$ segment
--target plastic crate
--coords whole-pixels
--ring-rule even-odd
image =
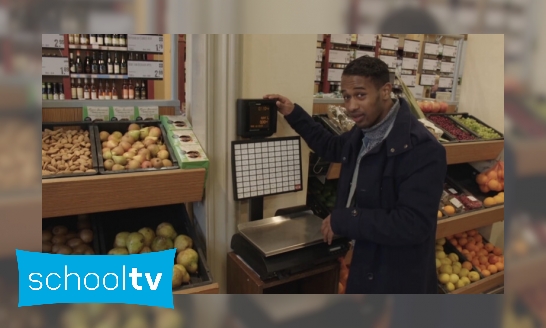
[[[101,254],[107,254],[109,250],[113,248],[114,241],[117,233],[125,231],[130,232],[135,232],[144,227],[148,227],[155,230],[158,225],[163,222],[171,223],[178,234],[184,234],[193,239],[193,248],[199,255],[198,270],[196,274],[190,274],[191,278],[190,283],[174,290],[181,290],[206,285],[212,283],[212,277],[209,269],[206,263],[203,248],[191,223],[184,204],[162,206],[97,213],[92,215],[98,223],[99,235],[99,243]]]
[[[473,195],[467,191],[462,188],[457,184],[448,176],[445,181],[445,186],[444,190],[450,189],[454,189],[456,191],[456,195],[464,195],[468,197]],[[478,211],[484,208],[483,206],[483,202],[482,201],[482,206],[478,208],[474,209],[468,209],[464,208],[461,212],[456,213],[450,216],[455,216],[461,214],[473,212]],[[449,193],[452,194],[454,193]]]
[[[443,129],[441,130],[450,137],[459,142],[463,143],[470,142],[482,141],[485,139],[483,139],[478,135],[456,121],[452,119],[451,114],[444,114],[446,113],[439,114],[435,113],[431,114],[429,113],[425,115],[428,120],[430,117],[439,116],[445,117],[449,119],[456,127],[463,131],[468,133],[476,138],[477,139],[471,140],[459,140],[454,136],[448,132],[442,127],[437,124],[431,120],[431,122],[435,124],[438,128]]]
[[[456,116],[461,116],[464,118],[469,118],[473,119],[482,125],[493,130],[495,132],[501,136],[502,137],[491,139],[486,139],[479,137],[483,140],[491,141],[494,140],[504,140],[504,135],[500,132],[477,118],[467,113],[450,113],[445,115],[451,118],[452,118]],[[468,130],[473,132],[474,133],[479,136],[479,135],[470,128],[464,124],[457,121],[453,119],[456,123],[464,127]]]
[[[71,130],[74,129],[81,129],[85,131],[89,131],[90,146],[90,150],[93,168],[96,172],[84,173],[78,173],[60,174],[48,175],[42,176],[42,179],[62,178],[67,177],[91,176],[99,174],[99,161],[97,155],[97,150],[95,141],[95,130],[93,125],[89,122],[60,122],[58,123],[42,123],[42,132],[46,129],[52,130],[56,130],[62,128]]]
[[[98,166],[100,174],[123,174],[139,172],[156,172],[159,170],[174,170],[180,168],[169,139],[165,130],[160,121],[129,121],[107,122],[97,122],[94,124],[95,128],[95,146],[97,150]],[[104,167],[104,160],[102,154],[102,143],[100,140],[100,132],[105,131],[112,133],[116,131],[123,133],[127,131],[129,125],[134,123],[138,124],[142,127],[150,127],[154,126],[160,128],[162,133],[162,139],[169,153],[169,158],[173,165],[169,167],[163,167],[159,169],[153,168],[143,168],[131,170],[113,171],[107,171]]]
[[[51,229],[56,226],[61,225],[67,227],[68,231],[78,232],[77,230],[78,214],[73,216],[69,216],[52,218],[44,219],[42,221],[42,230]],[[101,254],[100,241],[99,243],[100,236],[99,231],[96,220],[91,216],[87,216],[91,224],[91,229],[93,233],[93,240],[90,244],[95,254]]]
[[[469,262],[465,256],[460,252],[459,252],[457,248],[451,244],[447,239],[446,237],[446,242],[443,247],[444,249],[445,254],[448,255],[452,253],[455,253],[458,257],[461,264],[467,261]],[[444,285],[439,282],[438,283],[438,287],[442,292],[446,294],[450,293],[445,287],[445,285]],[[476,271],[479,275],[482,280],[484,277],[478,269],[473,264],[472,266],[472,270],[470,271]],[[471,282],[471,284],[473,283],[475,282]]]

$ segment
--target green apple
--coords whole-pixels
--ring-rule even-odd
[[[436,243],[436,244],[441,245],[443,246],[446,242],[446,239],[445,238],[441,238],[437,240]]]
[[[465,283],[465,286],[471,283],[468,277],[463,277],[459,280],[462,281]]]
[[[458,280],[456,284],[457,289],[458,288],[461,288],[465,286],[466,285],[464,281],[462,280]]]
[[[468,277],[469,273],[469,270],[465,268],[461,268],[463,269],[460,269],[459,275],[462,279],[464,276],[464,278]]]
[[[450,253],[448,256],[448,258],[450,258],[452,262],[457,262],[459,260],[459,256],[458,258],[457,254],[453,253]]]
[[[439,245],[438,245],[435,246],[435,251],[438,252],[445,250],[443,248],[443,246]]]
[[[453,273],[459,275],[460,271],[461,271],[461,267],[459,266],[454,265],[452,266],[453,270],[452,269]]]
[[[440,268],[442,264],[440,260],[439,259],[435,259],[436,263],[436,269],[439,269]]]
[[[452,274],[452,267],[449,265],[445,264],[440,267],[440,272],[443,273]]]
[[[442,259],[441,258],[441,263],[444,264],[451,265],[452,263],[452,261],[448,258],[447,257]]]
[[[449,282],[450,280],[450,275],[446,273],[441,273],[443,274],[440,274],[438,278],[439,278],[440,283],[445,284]]]
[[[437,251],[439,252],[436,252],[436,258],[441,259],[447,258],[446,257],[446,256],[445,252],[441,251]]]
[[[476,271],[471,271],[473,272],[469,272],[468,277],[471,282],[475,282],[479,280],[480,280],[480,276],[479,275]]]
[[[453,274],[450,275],[450,282],[454,284],[455,284],[459,281],[459,277],[458,275],[453,273]]]
[[[450,292],[455,290],[455,285],[452,283],[450,282],[446,284],[446,289]]]

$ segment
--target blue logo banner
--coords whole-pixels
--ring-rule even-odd
[[[16,250],[19,274],[19,307],[63,303],[118,303],[160,307],[173,309],[172,274],[176,249],[164,251],[143,254],[125,255],[64,255],[40,253]]]

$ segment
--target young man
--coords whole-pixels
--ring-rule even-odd
[[[270,99],[277,99],[278,110],[295,130],[319,156],[328,161],[343,163],[338,185],[338,195],[336,205],[330,216],[323,221],[322,231],[325,241],[330,243],[334,234],[355,240],[355,247],[346,292],[362,294],[393,293],[437,293],[437,280],[435,262],[435,237],[437,225],[437,214],[447,168],[445,149],[425,127],[410,112],[408,103],[404,99],[392,100],[388,66],[378,58],[361,57],[346,65],[341,80],[341,89],[348,115],[356,122],[352,130],[339,136],[334,136],[309,116],[302,108],[285,97],[276,94],[264,96]]]

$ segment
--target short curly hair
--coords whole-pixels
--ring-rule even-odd
[[[389,69],[387,64],[381,60],[377,58],[366,56],[362,56],[350,62],[345,68],[342,75],[351,76],[358,76],[369,77],[374,84],[378,89],[387,83],[390,82]]]

